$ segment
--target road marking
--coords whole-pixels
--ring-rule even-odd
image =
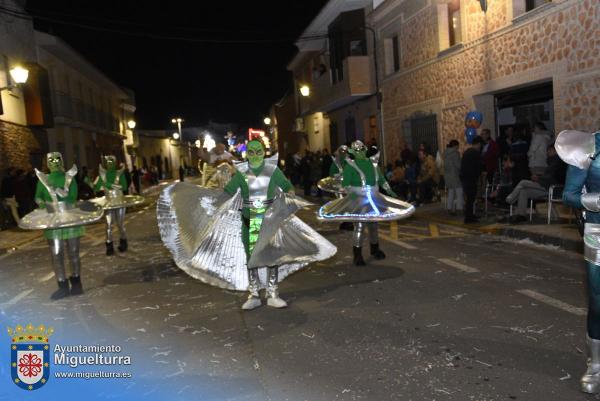
[[[97,238],[95,241],[91,243],[92,246],[96,246],[106,242],[104,238],[100,238],[94,237]]]
[[[440,262],[447,265],[468,273],[474,273],[479,272],[479,270],[456,261],[450,259],[444,258],[440,258],[442,259],[436,259]]]
[[[438,226],[435,224],[431,223],[430,222],[429,227],[430,234],[432,238],[436,238],[439,237],[440,234]]]
[[[0,308],[16,304],[19,301],[34,291],[34,289],[29,289],[24,291],[23,291],[13,298],[7,302],[2,304],[0,304]]]
[[[54,277],[54,272],[51,272],[46,275],[40,278],[39,281],[40,282],[44,282],[49,280]]]
[[[584,308],[579,308],[559,300],[542,294],[532,290],[526,289],[522,290],[517,290],[517,292],[521,294],[529,297],[546,304],[565,311],[579,316],[586,316],[588,311]]]
[[[385,240],[389,242],[393,243],[401,247],[409,250],[413,250],[418,249],[417,247],[409,244],[405,242],[397,240],[394,240],[387,236],[383,234],[380,234],[380,237]]]
[[[390,222],[390,228],[389,226],[390,234],[390,238],[393,240],[398,240],[398,224],[396,220]]]

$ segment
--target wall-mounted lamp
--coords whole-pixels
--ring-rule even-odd
[[[310,95],[310,87],[307,85],[305,84],[300,86],[299,90],[302,96],[307,97]]]
[[[11,77],[15,84],[16,85],[9,85],[0,89],[1,90],[8,90],[13,89],[19,85],[26,83],[29,75],[29,70],[26,69],[20,66],[16,66],[9,71]]]
[[[128,128],[130,129],[134,129],[136,126],[136,121],[132,120],[129,120],[127,123]]]

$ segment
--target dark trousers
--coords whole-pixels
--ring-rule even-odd
[[[472,219],[475,217],[473,210],[477,192],[477,186],[476,182],[462,182],[463,189],[463,193],[465,198],[465,207],[464,212],[465,220]]]
[[[307,196],[311,196],[311,191],[313,182],[309,179],[307,177],[304,181],[304,195]]]
[[[433,197],[433,181],[434,180],[430,179],[419,184],[419,195],[420,199],[418,199],[422,202],[431,202],[431,201]]]

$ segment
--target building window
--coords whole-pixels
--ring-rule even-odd
[[[448,22],[449,44],[450,47],[462,42],[461,28],[460,5],[460,0],[453,0],[448,3]]]
[[[552,2],[548,0],[525,0],[525,11],[527,12],[532,10],[546,3]]]
[[[399,36],[397,35],[390,38],[384,39],[385,72],[387,76],[400,70],[400,62],[401,60],[399,42],[400,44]]]
[[[552,2],[551,0],[513,0],[512,4],[513,6],[513,18],[519,17],[519,16],[531,11],[539,7]]]
[[[366,36],[364,28],[365,24],[364,9],[358,9],[340,13],[336,19],[328,26],[328,42],[330,57],[330,63],[331,79],[333,83],[344,81],[343,61],[350,56],[366,56]]]
[[[399,42],[398,35],[397,35],[393,37],[392,41],[393,47],[392,46],[393,66],[394,72],[399,71],[400,69],[400,57],[399,50],[400,52],[399,46]]]

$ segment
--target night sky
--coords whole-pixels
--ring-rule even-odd
[[[161,1],[71,0],[28,0],[27,11],[34,16],[37,29],[59,36],[117,83],[134,90],[136,94],[138,127],[145,129],[171,129],[170,117],[181,116],[187,126],[202,125],[210,120],[223,123],[235,123],[241,126],[259,124],[271,105],[282,97],[291,87],[291,75],[285,68],[297,50],[293,44],[327,0],[197,1]]]

